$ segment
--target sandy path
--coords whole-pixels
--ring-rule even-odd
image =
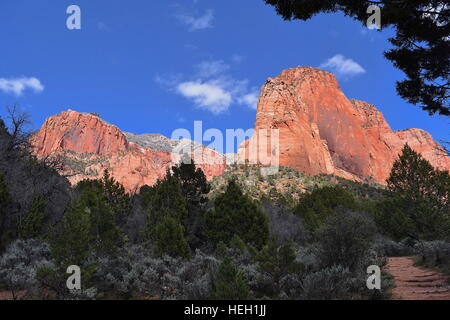
[[[446,276],[430,269],[415,267],[414,264],[413,258],[409,257],[393,257],[388,259],[388,263],[385,270],[395,277],[395,287],[392,292],[392,300],[450,300],[450,285]]]

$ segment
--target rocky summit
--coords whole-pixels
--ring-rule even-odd
[[[165,175],[167,169],[180,161],[181,155],[177,150],[186,150],[182,145],[192,143],[191,159],[200,159],[200,166],[208,178],[223,174],[226,166],[225,157],[215,151],[200,144],[185,140],[173,141],[159,134],[138,135],[122,132],[119,128],[104,121],[95,114],[83,113],[70,110],[47,119],[39,131],[34,134],[31,142],[35,154],[39,157],[59,157],[63,164],[61,172],[73,185],[84,179],[96,179],[101,177],[105,169],[109,170],[111,176],[124,185],[125,189],[130,192],[134,192],[144,185],[152,185]]]
[[[270,132],[277,129],[278,165],[296,169],[310,175],[331,174],[354,180],[384,184],[394,162],[405,143],[424,156],[435,167],[442,170],[450,170],[450,159],[439,152],[440,145],[434,141],[430,134],[420,129],[392,130],[379,110],[372,105],[361,101],[348,99],[340,89],[335,76],[316,68],[298,67],[283,71],[278,77],[268,79],[262,88],[258,104],[255,127],[255,136],[244,142],[239,148],[238,161],[247,162],[268,145],[257,138],[261,131]],[[188,143],[193,146],[190,156],[202,160],[200,165],[209,179],[224,173],[229,155],[223,155],[198,143],[185,140],[174,141],[158,134],[139,135],[122,132],[119,128],[104,121],[97,114],[81,113],[69,110],[47,119],[40,130],[33,135],[32,142],[35,154],[39,157],[59,156],[63,161],[61,172],[74,184],[83,179],[98,179],[106,168],[130,192],[136,191],[145,184],[152,185],[165,174],[166,170],[180,160],[179,150]]]
[[[442,170],[450,170],[450,158],[443,156],[438,143],[434,141],[430,134],[420,129],[409,129],[401,131],[393,131],[384,118],[381,112],[372,105],[361,101],[348,99],[340,89],[335,76],[316,68],[306,67],[299,67],[283,71],[278,77],[268,79],[262,88],[258,104],[255,128],[255,135],[240,146],[239,157],[241,163],[254,157],[255,152],[265,154],[258,149],[267,148],[267,144],[257,139],[259,131],[269,132],[274,129],[278,130],[279,165],[294,168],[311,175],[316,175],[322,173],[335,175],[354,180],[384,184],[391,170],[393,164],[405,143],[421,154],[435,167]]]

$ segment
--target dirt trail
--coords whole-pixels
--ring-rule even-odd
[[[446,276],[433,270],[414,266],[414,262],[412,257],[393,257],[388,259],[388,263],[385,270],[395,277],[395,287],[392,292],[392,300],[450,300],[450,285]]]

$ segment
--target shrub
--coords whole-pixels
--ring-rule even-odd
[[[36,277],[37,270],[40,268],[52,265],[49,246],[48,244],[39,240],[32,239],[28,240],[17,240],[11,244],[0,258],[0,284],[3,284],[11,292],[14,299],[17,298],[17,292],[24,289],[27,293],[20,296],[27,297],[34,294],[38,287],[38,283]]]
[[[405,239],[399,242],[394,241],[386,238],[381,238],[376,241],[375,248],[376,250],[386,256],[391,257],[409,256],[415,254],[414,248],[408,243],[410,239]]]
[[[268,199],[263,202],[263,208],[268,217],[270,233],[276,237],[277,241],[284,244],[290,241],[300,244],[304,243],[310,236],[309,232],[305,228],[300,218],[288,210],[283,204],[279,203],[271,203]]]
[[[219,264],[218,260],[197,250],[192,259],[188,261],[167,256],[156,258],[149,255],[148,250],[139,245],[125,247],[124,251],[120,256],[112,257],[106,257],[98,259],[96,274],[94,278],[94,282],[101,292],[107,292],[111,297],[134,298],[157,297],[163,299],[205,299],[209,297],[212,286],[212,277],[216,272]]]
[[[419,257],[419,262],[429,266],[448,267],[450,272],[450,243],[443,241],[430,241],[428,242],[418,242],[415,247],[418,253]]]
[[[318,238],[319,246],[318,256],[320,262],[323,267],[330,267],[336,264],[347,267],[352,271],[357,269],[360,265],[362,259],[372,245],[372,241],[376,230],[373,222],[366,217],[359,214],[351,213],[346,213],[338,216],[331,217],[327,220],[327,224],[324,228],[320,230]]]
[[[301,298],[308,300],[313,300],[352,299],[352,293],[358,285],[358,280],[354,278],[349,269],[340,265],[335,265],[310,274],[309,274],[303,279],[301,287],[302,291]]]

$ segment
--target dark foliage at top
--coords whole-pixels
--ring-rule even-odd
[[[323,0],[264,0],[268,4],[273,5],[278,13],[285,19],[289,20],[293,19],[308,20],[318,13],[325,12],[329,13],[339,11],[365,24],[369,17],[367,10],[370,5],[377,5],[381,7],[381,27],[391,26],[395,27],[396,35],[389,40],[395,48],[386,52],[385,57],[406,74],[407,78],[397,83],[397,90],[399,95],[411,103],[419,106],[431,114],[437,113],[450,116],[450,108],[448,103],[449,93],[450,53],[450,23],[450,7],[447,1],[431,0],[400,0],[396,1],[388,0],[373,1]]]

